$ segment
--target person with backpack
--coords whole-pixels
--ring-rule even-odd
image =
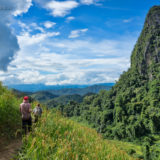
[[[35,119],[34,123],[35,121],[35,123],[38,122],[39,117],[41,117],[42,113],[42,107],[41,109],[40,104],[39,104],[34,108],[33,112]]]
[[[20,104],[20,110],[22,117],[22,129],[26,136],[27,132],[27,127],[29,132],[31,131],[32,122],[31,113],[31,106],[29,102],[29,97],[27,96],[26,95],[23,99],[23,103]]]

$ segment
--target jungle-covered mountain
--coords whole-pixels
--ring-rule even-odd
[[[48,91],[39,91],[31,94],[30,95],[33,99],[38,101],[41,102],[45,102],[56,97],[58,97],[58,96],[53,94]]]
[[[78,102],[76,103],[80,103],[84,100],[83,99],[85,96],[94,95],[100,91],[101,90],[109,90],[112,86],[114,84],[101,84],[99,85],[95,85],[84,88],[68,88],[56,90],[38,91],[33,93],[31,92],[23,92],[15,89],[11,89],[14,94],[18,97],[22,97],[26,95],[28,95],[29,96],[31,101],[34,100],[35,100],[46,105],[46,106],[50,108],[55,107],[61,104],[65,105],[71,101]]]
[[[80,103],[82,102],[84,97],[87,96],[96,94],[101,90],[109,90],[112,86],[114,84],[98,84],[100,85],[95,85],[84,88],[68,88],[56,90],[38,91],[33,93],[31,92],[23,92],[15,89],[11,89],[17,97],[22,97],[26,95],[30,96],[30,99],[33,100],[39,101],[41,103],[45,104],[50,108],[55,107],[60,104],[62,104],[64,105],[70,102],[70,101],[74,101]]]
[[[70,101],[74,101],[79,103],[82,102],[84,97],[88,95],[93,95],[97,93],[101,90],[107,90],[111,89],[111,85],[107,86],[109,85],[102,84],[104,85],[95,85],[84,88],[68,88],[56,90],[38,91],[39,92],[32,93],[26,92],[24,93],[20,91],[13,89],[14,93],[19,96],[22,95],[22,96],[26,94],[27,95],[28,95],[33,99],[39,101],[39,102],[47,104],[47,106],[51,107],[55,106],[59,104],[66,104]]]
[[[81,104],[76,103],[68,105],[62,105],[58,107],[62,112],[71,117],[75,116],[82,120],[87,120],[90,125],[95,128],[106,137],[114,138],[119,139],[124,139],[130,141],[134,141],[141,142],[147,139],[148,143],[152,144],[151,136],[156,134],[160,132],[160,6],[155,6],[151,8],[146,18],[143,29],[133,50],[131,57],[131,66],[127,71],[122,74],[116,84],[108,91],[101,91],[99,94],[85,97]]]
[[[104,85],[104,84],[102,85],[93,85],[88,87],[82,88],[66,88],[58,90],[50,90],[51,93],[57,95],[61,96],[62,95],[69,95],[78,94],[82,96],[83,96],[88,93],[97,93],[101,90],[107,90],[112,89],[110,88],[114,85],[106,85],[108,84]]]
[[[45,105],[49,108],[53,108],[58,106],[59,105],[65,105],[72,101],[79,103],[83,102],[83,98],[85,97],[77,94],[73,94],[75,95],[64,95],[57,97],[54,98],[47,101],[44,101]]]
[[[14,94],[16,97],[20,98],[25,96],[26,95],[31,95],[33,93],[31,92],[24,92],[14,89],[10,89]]]

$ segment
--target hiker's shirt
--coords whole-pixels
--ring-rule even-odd
[[[33,111],[33,112],[35,116],[41,116],[42,112],[42,109],[39,107],[35,107]]]
[[[31,109],[30,103],[27,103],[29,102],[24,100],[22,104],[20,104],[20,110],[22,114],[22,118],[23,120],[27,120],[31,118],[30,107]]]

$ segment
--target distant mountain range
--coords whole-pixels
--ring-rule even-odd
[[[72,95],[77,94],[82,96],[88,93],[97,93],[101,90],[110,90],[112,86],[104,85],[92,85],[94,86],[90,86],[83,88],[67,88],[56,90],[49,90],[49,92],[55,95],[61,96],[64,95]]]
[[[42,103],[44,103],[50,106],[55,106],[59,104],[66,104],[70,101],[74,101],[79,103],[82,102],[84,97],[88,95],[96,94],[101,90],[110,90],[111,88],[114,84],[112,83],[108,83],[104,84],[98,84],[90,86],[80,85],[76,85],[50,86],[46,86],[41,84],[39,85],[13,85],[8,87],[11,88],[12,86],[12,90],[18,97],[26,95],[30,96],[32,100],[33,99],[36,100]],[[41,88],[41,91],[39,91],[33,92],[36,90],[40,90]],[[44,89],[48,89],[49,90],[44,90]],[[17,89],[13,89],[13,87],[15,88]]]
[[[8,85],[6,86],[10,89],[14,89],[24,92],[34,92],[43,91],[54,90],[69,89],[76,89],[89,87],[94,85],[77,85],[73,84],[67,85],[52,85],[36,84],[14,84],[12,85]],[[97,85],[100,86],[104,86],[111,87],[115,84],[113,83],[103,83],[101,84],[96,84],[97,87]]]

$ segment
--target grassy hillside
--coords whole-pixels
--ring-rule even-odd
[[[8,138],[14,136],[16,131],[20,128],[21,124],[21,120],[19,110],[19,104],[22,102],[16,98],[11,91],[7,90],[5,87],[4,88],[0,82],[0,135],[1,137],[6,136],[4,137],[8,136]]]
[[[24,97],[25,93],[17,91],[18,90],[7,90],[9,89],[5,87],[0,83],[0,134],[1,138],[3,137],[7,138],[11,138],[16,137],[17,133],[19,136],[21,133],[21,116],[19,108],[23,100],[23,95]],[[31,105],[32,109],[38,103],[36,102],[32,102]],[[30,97],[30,102],[32,101]]]
[[[44,113],[40,123],[35,128],[32,134],[27,136],[23,149],[18,158],[20,160],[28,159],[35,160],[57,160],[97,160],[125,160],[129,160],[134,159],[129,156],[124,150],[121,150],[117,147],[115,142],[104,140],[102,138],[95,130],[85,127],[71,120],[62,117],[60,114],[51,112],[50,111]]]
[[[63,118],[60,114],[49,111],[44,111],[43,116],[40,123],[33,126],[33,132],[25,137],[24,138],[24,142],[22,147],[22,151],[18,155],[17,160],[24,160],[28,159],[35,160],[56,160],[54,159],[62,160],[66,160],[70,159],[74,160],[87,160],[87,159],[91,160],[95,159],[102,160],[108,159],[121,160],[126,160],[135,159],[127,154],[129,152],[124,147],[124,150],[122,146],[119,142],[103,140],[101,136],[94,130],[83,126],[73,121],[66,118]],[[5,88],[0,83],[0,134],[1,138],[8,136],[8,138],[15,137],[16,133],[21,131],[21,119],[19,111],[19,105],[22,101],[22,99],[17,99],[13,93]],[[32,103],[32,107],[36,104]]]

